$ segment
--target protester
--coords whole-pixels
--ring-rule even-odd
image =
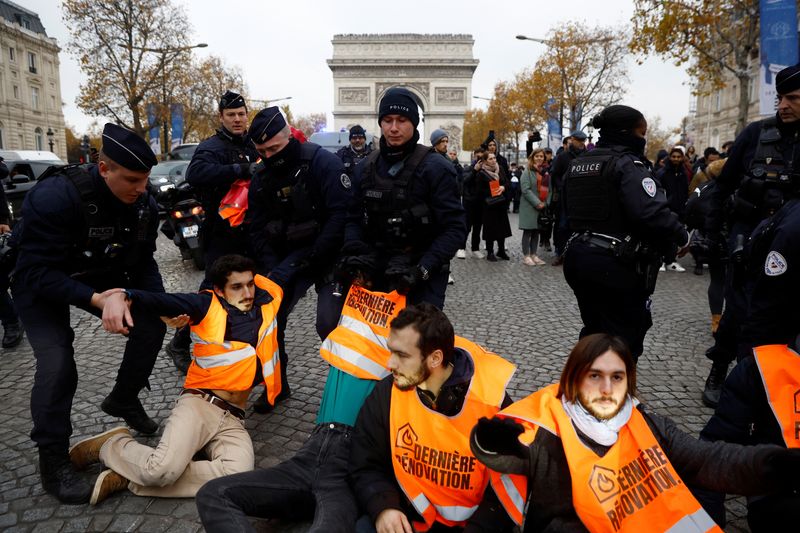
[[[530,266],[546,265],[547,264],[536,255],[539,243],[539,214],[546,209],[548,197],[548,181],[549,175],[546,174],[546,164],[544,151],[541,147],[533,150],[528,160],[528,168],[523,173],[521,179],[521,202],[519,216],[519,229],[523,230],[522,241],[521,245],[524,264]]]
[[[490,151],[484,153],[476,178],[479,194],[484,204],[483,221],[483,238],[486,244],[486,260],[496,262],[499,258],[503,260],[509,260],[505,247],[505,239],[512,235],[511,229],[508,217],[508,205],[511,199],[511,195],[508,177],[501,168],[494,153]],[[495,255],[495,242],[497,246],[497,252]]]

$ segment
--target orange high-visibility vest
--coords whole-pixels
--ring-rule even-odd
[[[352,285],[347,295],[338,325],[321,344],[320,355],[333,366],[360,379],[380,380],[389,374],[387,368],[390,355],[387,343],[391,322],[406,305],[406,297],[394,291],[387,293],[367,290],[363,287]]]
[[[475,458],[470,449],[468,436],[480,417],[490,417],[498,412],[505,396],[505,389],[515,370],[513,364],[465,339],[456,336],[455,345],[468,353],[474,364],[474,373],[460,413],[449,417],[428,408],[420,401],[416,388],[404,392],[392,386],[390,413],[390,434],[393,468],[398,483],[424,522],[413,522],[414,531],[427,531],[436,520],[448,526],[463,526],[480,504],[489,480],[486,467]]]
[[[261,306],[262,321],[258,334],[258,341],[256,347],[244,342],[224,340],[227,323],[227,313],[216,295],[211,290],[212,298],[211,304],[205,316],[199,324],[191,326],[191,336],[194,343],[193,358],[184,384],[184,388],[199,388],[238,391],[248,390],[252,387],[257,364],[261,365],[269,401],[272,405],[281,388],[280,375],[280,362],[277,338],[277,323],[276,318],[282,298],[283,292],[279,286],[267,278],[255,275],[255,286],[268,292],[272,297],[272,301]]]
[[[754,349],[755,358],[764,386],[770,407],[780,426],[784,442],[788,448],[800,448],[800,354],[792,350],[786,345],[765,345]]]
[[[581,441],[557,394],[558,384],[546,387],[501,411],[498,416],[506,416],[519,420],[527,429],[520,440],[529,443],[535,433],[534,426],[551,432],[561,439],[571,474],[574,507],[583,524],[592,532],[618,532],[662,531],[694,533],[711,531],[722,532],[685,486],[658,443],[640,411],[634,408],[629,421],[619,432],[618,440],[603,457],[597,455]],[[513,519],[520,524],[523,506],[516,506],[527,491],[519,476],[503,476],[492,472],[493,488]]]

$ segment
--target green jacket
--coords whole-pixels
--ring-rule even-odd
[[[539,229],[538,220],[539,211],[536,207],[543,203],[547,204],[547,202],[541,202],[538,197],[536,183],[536,173],[526,169],[523,173],[520,179],[521,193],[521,198],[519,212],[519,229],[528,230],[535,230]]]

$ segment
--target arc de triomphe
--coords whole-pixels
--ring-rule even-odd
[[[418,96],[423,113],[424,127],[421,127],[421,143],[429,144],[428,135],[438,127],[449,132],[450,146],[461,152],[464,116],[472,97],[471,91],[472,77],[479,62],[472,54],[474,40],[471,35],[455,34],[342,34],[333,36],[333,57],[327,61],[334,79],[334,129],[339,130],[359,123],[369,131],[378,134],[377,115],[378,104],[384,92],[392,86],[404,86]]]

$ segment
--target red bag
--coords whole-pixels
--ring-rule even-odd
[[[227,220],[232,227],[237,227],[243,223],[248,205],[248,197],[250,180],[238,179],[233,183],[228,191],[221,201],[219,208],[219,214],[221,218]]]

